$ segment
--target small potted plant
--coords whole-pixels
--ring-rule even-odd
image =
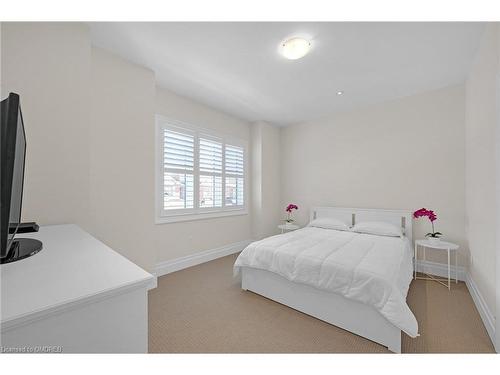
[[[287,214],[287,218],[284,220],[286,225],[288,225],[293,224],[294,220],[292,216],[292,214],[293,210],[297,210],[298,208],[298,206],[294,204],[289,204],[286,208],[285,210]]]
[[[432,210],[428,210],[425,208],[421,208],[413,213],[413,218],[427,217],[431,223],[432,227],[432,232],[428,233],[424,236],[428,237],[429,242],[435,243],[439,242],[442,235],[442,233],[440,232],[435,231],[434,226],[434,222],[437,218],[437,215]]]

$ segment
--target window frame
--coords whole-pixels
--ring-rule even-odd
[[[249,198],[248,189],[249,184],[248,177],[249,160],[248,147],[248,142],[234,137],[219,133],[215,131],[197,126],[160,115],[155,115],[155,223],[160,224],[185,221],[189,221],[248,214],[248,202]],[[189,133],[194,136],[193,200],[193,208],[189,208],[166,210],[163,207],[164,192],[163,133],[164,129],[180,132]],[[201,173],[199,166],[199,150],[200,138],[211,139],[222,142],[222,207],[200,207],[199,197],[200,187],[199,189],[200,175],[206,175],[206,173]],[[226,188],[225,153],[226,144],[243,148],[244,169],[243,174],[244,183],[243,186],[243,198],[244,204],[237,206],[225,206],[226,194]]]

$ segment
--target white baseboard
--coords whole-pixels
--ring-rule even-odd
[[[448,277],[448,271],[447,264],[438,263],[429,261],[417,260],[417,271],[441,277]],[[466,275],[467,273],[465,267],[461,266],[458,266],[458,280],[462,281],[466,281]],[[453,281],[455,278],[455,271],[456,269],[454,265],[450,265],[450,276]]]
[[[234,243],[218,248],[206,250],[195,254],[182,257],[158,263],[155,267],[155,275],[158,277],[203,263],[222,257],[236,253],[241,251],[253,241],[250,240],[246,240],[240,242]]]
[[[477,286],[469,274],[467,272],[466,284],[472,297],[477,309],[479,312],[486,329],[491,340],[494,346],[495,344],[495,318],[485,301]]]
[[[465,281],[470,294],[479,313],[490,338],[493,344],[495,343],[495,318],[485,301],[477,286],[464,267],[460,266],[458,268],[458,280]],[[445,264],[419,260],[417,263],[417,271],[422,272],[441,277],[447,277],[447,265]],[[452,280],[455,276],[455,267],[451,265],[450,269]]]

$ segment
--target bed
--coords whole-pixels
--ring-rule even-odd
[[[401,353],[401,330],[411,337],[418,337],[418,324],[405,300],[412,277],[412,239],[411,212],[397,210],[359,209],[331,207],[316,207],[311,210],[311,221],[320,218],[333,218],[350,225],[360,222],[378,221],[399,226],[404,235],[400,237],[383,236],[307,226],[301,229],[254,242],[244,249],[237,259],[234,266],[235,275],[241,273],[242,289],[251,291],[383,345],[393,352]]]

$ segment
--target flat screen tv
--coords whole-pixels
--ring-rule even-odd
[[[26,148],[26,139],[19,95],[11,92],[8,97],[1,102],[1,114],[0,145],[1,165],[0,220],[1,244],[0,263],[8,263],[34,255],[42,249],[42,243],[36,239],[20,238],[16,237],[21,220]]]

